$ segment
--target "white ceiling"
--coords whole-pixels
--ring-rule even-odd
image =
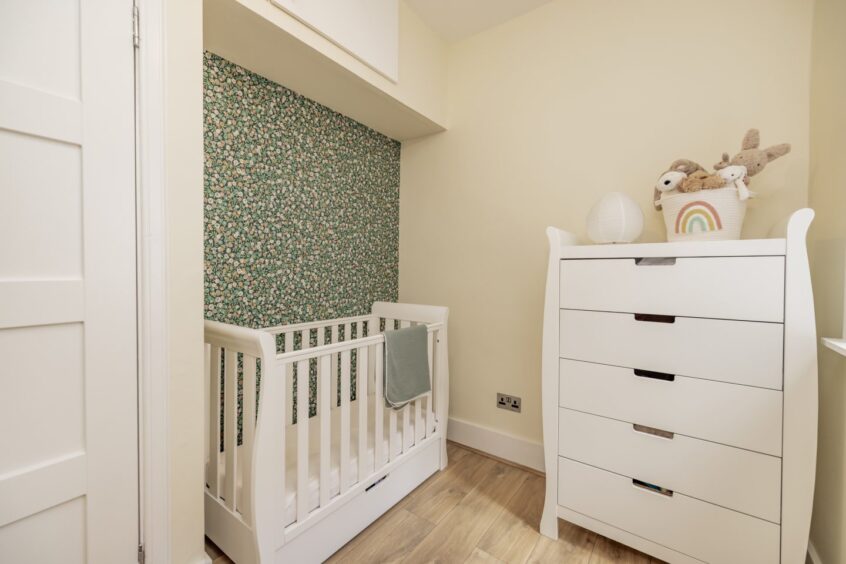
[[[405,0],[408,4],[423,20],[431,28],[449,42],[457,41],[504,22],[534,9],[551,0]]]

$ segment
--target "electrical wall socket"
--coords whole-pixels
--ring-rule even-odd
[[[516,396],[499,393],[497,393],[497,408],[504,409],[516,412],[521,412],[521,398]]]

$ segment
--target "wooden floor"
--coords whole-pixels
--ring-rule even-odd
[[[434,475],[336,553],[329,561],[333,563],[441,562],[446,563],[509,563],[542,562],[597,564],[617,563],[636,564],[654,564],[660,561],[559,519],[559,541],[553,541],[538,534],[538,527],[544,498],[544,477],[487,457],[450,443],[448,469]],[[215,564],[232,562],[209,542],[206,549]]]

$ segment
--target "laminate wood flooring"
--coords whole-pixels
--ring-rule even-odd
[[[559,520],[559,538],[556,542],[539,534],[538,529],[544,498],[544,478],[532,472],[486,456],[449,442],[449,465],[445,471],[436,473],[328,559],[332,564],[425,563],[486,564],[490,563],[659,564],[658,560],[563,520]],[[232,562],[207,539],[207,552],[215,564],[227,564]]]

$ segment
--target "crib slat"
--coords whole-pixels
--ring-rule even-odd
[[[286,417],[285,426],[292,425],[294,418],[294,407],[293,384],[294,380],[293,375],[293,363],[287,363],[284,373],[285,382],[284,387],[286,412]],[[295,331],[287,331],[285,335],[284,345],[286,353],[294,351],[294,341]]]
[[[303,521],[308,517],[309,447],[309,420],[308,416],[309,404],[309,360],[302,360],[297,363],[297,382],[297,510],[296,514],[298,523]]]
[[[396,411],[392,408],[388,408],[388,448],[387,459],[390,463],[395,457],[394,453],[397,451],[397,416]],[[385,318],[385,331],[395,330],[395,320],[391,318]]]
[[[320,465],[319,486],[320,506],[324,507],[329,503],[330,489],[330,459],[331,439],[330,435],[331,415],[330,390],[331,368],[330,355],[320,356],[318,369],[319,391],[318,412],[320,419]]]
[[[333,410],[338,404],[338,354],[332,354],[331,359],[331,403]],[[333,324],[331,330],[331,342],[335,343],[339,342],[339,327],[337,324]]]
[[[342,494],[346,492],[350,484],[350,374],[351,355],[349,350],[345,350],[341,354],[341,417],[340,456],[340,493]]]
[[[429,332],[427,340],[427,355],[429,368],[430,392],[426,397],[425,401],[426,405],[426,423],[424,436],[429,436],[432,431],[434,425],[433,414],[434,382],[433,378],[434,362],[434,332]]]
[[[235,500],[237,485],[236,466],[237,456],[237,354],[234,350],[226,350],[224,365],[224,411],[224,445],[225,467],[224,494],[225,504],[230,510],[235,510]]]
[[[208,445],[209,459],[206,475],[206,480],[210,491],[215,497],[219,497],[219,461],[221,432],[220,421],[221,348],[217,346],[212,346],[210,351],[208,396],[210,408],[207,412],[209,416],[208,426],[209,430],[209,441]]]
[[[413,444],[418,444],[425,436],[425,432],[423,428],[422,406],[423,398],[421,397],[413,401],[414,418],[413,435]]]
[[[209,415],[210,409],[210,396],[209,391],[211,384],[211,346],[207,341],[204,345],[204,367],[203,371],[204,385],[204,391],[203,395],[204,401],[204,412],[205,416],[204,425],[204,459],[205,463],[204,470],[204,476],[208,476],[208,463],[210,455],[210,435],[211,431],[209,423],[210,419]]]
[[[411,406],[408,402],[402,409],[402,452],[406,452],[414,443],[411,432],[410,423]],[[411,326],[411,322],[406,320],[400,320],[399,324],[399,328],[406,328]]]
[[[294,363],[285,363],[284,373],[285,416],[285,422],[286,427],[293,424],[294,416],[294,396],[293,392],[294,376]]]
[[[256,413],[256,357],[244,354],[243,359],[243,379],[242,442],[240,462],[241,466],[241,495],[236,504],[247,524],[251,524],[252,501],[251,496],[252,459]]]
[[[413,443],[410,423],[411,415],[411,407],[410,402],[402,407],[402,452],[407,452]]]
[[[374,348],[374,439],[374,449],[375,455],[374,470],[378,469],[382,466],[384,458],[383,448],[384,436],[383,432],[384,412],[383,377],[383,359],[384,343],[379,342]]]
[[[388,462],[393,461],[397,452],[401,450],[401,439],[402,438],[397,436],[397,410],[392,408],[388,408],[389,416],[389,443]]]
[[[275,423],[282,424],[283,428],[280,434],[281,438],[281,445],[279,445],[281,457],[278,461],[280,465],[280,477],[281,491],[272,496],[279,507],[286,507],[286,503],[288,490],[287,483],[287,469],[288,449],[287,426],[290,421],[291,416],[287,402],[283,402],[281,417]],[[283,377],[283,384],[287,387],[288,381],[286,375],[290,368],[290,362],[278,363],[278,374]],[[266,378],[269,374],[276,373],[272,367],[261,366]]]
[[[368,369],[368,347],[357,348],[357,380],[358,420],[358,482],[362,481],[366,476],[367,471],[368,453],[368,447],[367,443],[368,433],[368,380],[369,376]]]
[[[375,390],[375,380],[377,376],[375,369],[376,347],[371,345],[369,357],[369,374],[371,375],[370,388],[371,390]],[[368,322],[367,336],[373,336],[379,333],[379,318],[371,318]]]

